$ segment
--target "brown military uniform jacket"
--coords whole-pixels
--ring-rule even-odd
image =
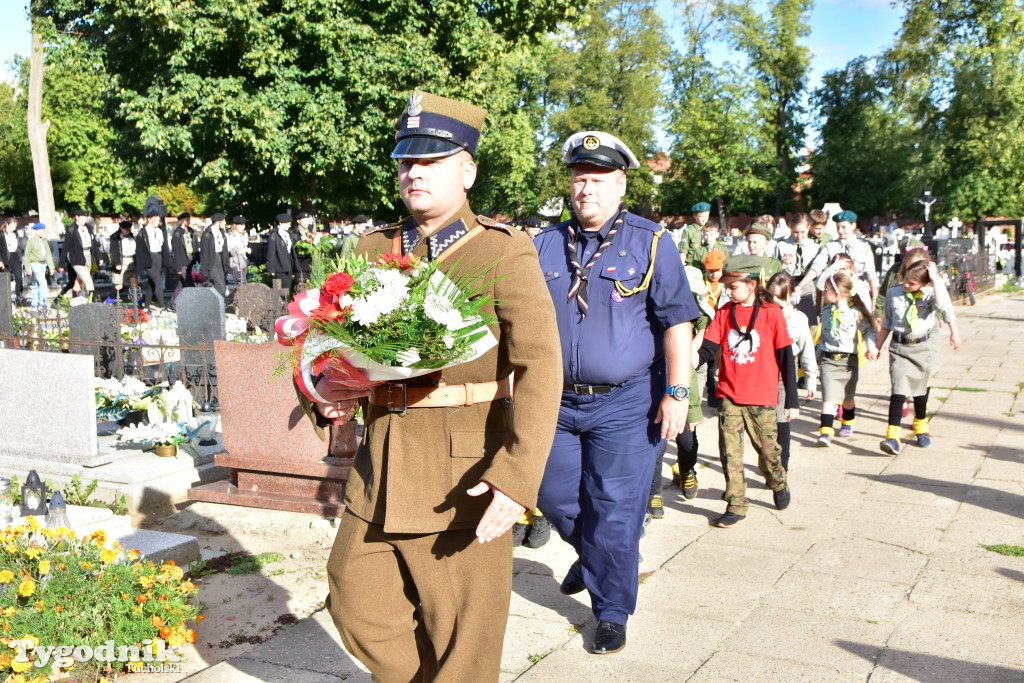
[[[498,303],[492,309],[499,323],[491,328],[499,344],[477,359],[442,371],[447,385],[489,382],[514,374],[514,401],[504,399],[456,408],[411,408],[404,414],[389,412],[386,407],[364,404],[365,431],[347,485],[345,503],[349,512],[392,533],[431,533],[451,529],[468,529],[476,527],[492,497],[490,493],[470,498],[465,492],[483,479],[528,509],[534,506],[543,471],[552,444],[561,393],[562,373],[559,340],[552,303],[531,240],[522,233],[473,214],[466,203],[455,217],[472,230],[478,223],[488,228],[471,239],[439,267],[451,276],[484,272],[485,293]],[[401,226],[385,226],[364,236],[357,251],[372,258],[393,250],[393,238]],[[432,386],[431,374],[408,380],[408,386]],[[412,253],[427,258],[427,240],[422,238]],[[322,425],[309,402],[299,395],[312,420]]]

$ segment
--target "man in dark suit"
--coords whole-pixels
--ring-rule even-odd
[[[5,219],[0,229],[0,271],[8,271],[15,282],[15,300],[20,302],[24,300],[23,293],[24,289],[23,274],[23,247],[17,233],[17,220],[13,218]]]
[[[295,261],[293,235],[289,229],[291,221],[290,216],[286,213],[281,213],[276,217],[277,225],[271,232],[268,239],[266,257],[266,267],[273,280],[280,282],[281,288],[287,291],[291,287],[293,273],[297,270]]]
[[[227,217],[222,213],[216,213],[211,216],[211,224],[203,233],[200,245],[200,270],[204,277],[226,298],[227,294],[226,276],[229,266],[229,254],[224,231]]]
[[[156,208],[147,208],[144,227],[137,236],[138,249],[136,254],[138,269],[147,273],[147,283],[144,288],[144,306],[149,307],[155,298],[160,309],[165,306],[163,272],[166,264],[170,264],[170,250],[162,218]]]
[[[76,281],[86,297],[91,299],[94,291],[94,285],[91,274],[92,263],[102,266],[105,262],[105,255],[101,253],[88,224],[90,219],[89,214],[81,208],[73,213],[75,224],[67,230],[60,256],[60,271],[67,271],[69,279],[69,285]]]

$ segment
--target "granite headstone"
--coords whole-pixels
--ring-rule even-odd
[[[98,376],[120,378],[123,374],[124,365],[121,341],[121,309],[110,305],[98,303],[87,303],[71,307],[68,315],[70,351],[73,354],[83,354],[92,356],[95,360],[95,369]]]
[[[50,353],[29,353],[8,349],[0,349],[0,385],[10,389],[0,394],[0,422],[3,426],[3,437],[0,441],[0,464],[21,463],[28,459],[93,466],[111,462],[112,456],[98,453],[94,390],[93,359],[85,355]]]
[[[184,288],[179,295],[176,304],[179,343],[183,346],[181,359],[185,377],[185,384],[199,388],[197,399],[201,404],[207,401],[215,404],[213,387],[217,386],[217,376],[213,348],[214,341],[225,339],[225,299],[219,292],[209,287]],[[189,347],[205,347],[202,351]]]
[[[235,293],[236,311],[252,325],[258,327],[264,332],[270,334],[273,330],[277,318],[285,314],[285,310],[280,295],[269,287],[261,283],[244,283],[239,285]]]
[[[11,297],[10,278],[10,273],[5,270],[0,273],[0,336],[8,336],[13,335],[13,326],[12,322],[13,310]]]

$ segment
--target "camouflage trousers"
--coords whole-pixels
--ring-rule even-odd
[[[777,441],[776,406],[760,406],[738,405],[723,396],[719,413],[719,434],[720,456],[726,483],[724,498],[728,504],[727,510],[740,515],[746,515],[749,505],[744,474],[744,451],[743,434],[745,430],[758,457],[758,466],[769,488],[774,491],[782,489],[786,482],[786,473],[781,464],[781,447]]]

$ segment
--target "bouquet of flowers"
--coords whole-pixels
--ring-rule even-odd
[[[164,393],[167,386],[166,381],[151,388],[134,377],[126,376],[120,380],[96,378],[94,387],[97,420],[120,420],[133,411],[146,411],[148,421],[157,422],[173,416],[173,410]]]
[[[124,443],[131,443],[149,445],[180,445],[188,439],[190,435],[187,423],[161,422],[155,423],[130,425],[117,431],[118,441]]]
[[[487,326],[495,322],[495,317],[483,309],[495,302],[480,292],[490,283],[482,281],[482,274],[455,276],[458,264],[451,269],[454,280],[448,278],[434,262],[429,264],[412,255],[402,256],[388,253],[371,262],[361,255],[335,260],[324,269],[330,273],[320,287],[302,292],[289,305],[289,315],[279,318],[275,325],[279,343],[292,348],[293,372],[300,390],[312,401],[326,402],[315,390],[313,376],[328,372],[333,380],[354,388],[367,388],[384,382],[411,378],[478,358],[497,343]]]

